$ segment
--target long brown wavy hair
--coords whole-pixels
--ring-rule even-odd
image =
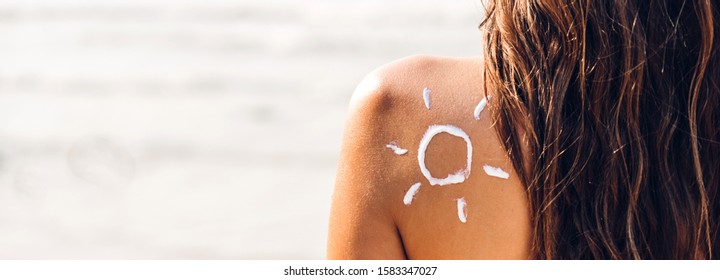
[[[484,43],[486,91],[493,95],[492,104],[497,130],[514,165],[527,189],[532,211],[532,259],[716,259],[720,256],[720,105],[720,1],[707,0],[488,0],[486,18],[481,25]],[[524,144],[530,152],[521,153]]]

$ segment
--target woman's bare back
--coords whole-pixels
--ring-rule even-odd
[[[332,208],[328,246],[328,259],[527,259],[529,252],[530,228],[529,208],[526,192],[496,134],[488,111],[481,103],[492,105],[492,92],[484,93],[481,58],[444,58],[419,56],[404,59],[384,66],[370,74],[358,87],[352,98],[343,144]]]

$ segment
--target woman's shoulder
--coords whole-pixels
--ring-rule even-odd
[[[491,94],[485,94],[482,82],[482,61],[478,58],[455,58],[424,56],[414,56],[387,64],[370,73],[358,86],[352,97],[345,133],[334,198],[330,240],[339,236],[332,232],[341,224],[345,232],[356,238],[362,236],[363,243],[386,242],[383,246],[401,247],[391,255],[367,254],[363,257],[454,258],[471,258],[517,256],[527,245],[513,237],[513,245],[494,241],[511,241],[507,237],[493,239],[502,235],[517,237],[525,234],[527,224],[524,192],[500,143],[492,127],[492,121],[485,107],[492,100]],[[353,222],[336,222],[343,215],[352,216]],[[508,207],[498,208],[499,203]],[[389,252],[381,249],[380,254]],[[433,242],[442,239],[446,242]]]
[[[425,105],[422,96],[423,91],[431,85],[446,86],[452,84],[459,86],[480,85],[479,80],[481,76],[481,58],[461,58],[417,55],[397,60],[386,64],[370,72],[357,86],[351,98],[351,108],[363,103],[368,103],[390,105],[408,103]],[[380,111],[372,111],[366,113],[383,113],[390,109],[400,109],[392,106],[372,107]],[[461,80],[468,82],[461,85],[454,83]],[[422,105],[416,109],[422,109]]]
[[[380,67],[371,72],[358,84],[351,98],[349,109],[349,121],[362,120],[359,124],[363,131],[377,135],[394,134],[396,141],[415,136],[419,125],[441,120],[461,124],[474,123],[473,114],[477,104],[484,98],[480,58],[462,58],[416,55],[391,62]]]

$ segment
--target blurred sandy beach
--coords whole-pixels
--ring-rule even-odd
[[[103,0],[8,0],[0,2],[0,259],[324,259],[328,214],[343,125],[350,94],[365,74],[384,63],[413,54],[429,54],[451,56],[478,56],[481,51],[477,26],[483,16],[480,1],[376,0],[241,0],[237,1]]]

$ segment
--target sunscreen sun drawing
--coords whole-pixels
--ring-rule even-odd
[[[420,141],[417,152],[417,157],[420,171],[431,186],[443,186],[463,183],[470,175],[472,168],[473,145],[469,135],[463,129],[451,124],[434,124],[429,126]],[[465,167],[443,178],[439,178],[433,177],[425,162],[426,151],[435,136],[444,133],[463,139],[466,145],[467,157]],[[467,202],[464,197],[456,198],[458,219],[462,223],[467,223],[468,215],[467,207]],[[411,205],[416,195],[420,190],[422,183],[418,181],[408,189],[403,198],[403,204],[407,206]],[[483,169],[487,175],[503,179],[509,179],[509,174],[500,168],[484,164]],[[485,108],[491,96],[482,99],[475,108],[473,112],[473,118],[480,121],[480,115]],[[397,155],[404,155],[408,153],[408,150],[401,148],[396,141],[392,141],[384,147],[391,149]],[[425,87],[422,92],[423,101],[427,110],[431,109],[430,96],[432,92],[429,87]]]

